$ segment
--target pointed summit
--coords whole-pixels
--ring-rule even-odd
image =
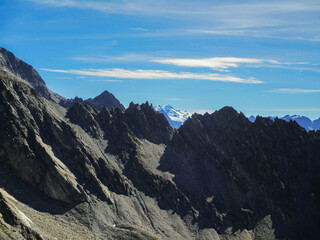
[[[113,94],[105,90],[105,91],[96,97],[92,99],[85,100],[85,103],[98,110],[101,110],[104,106],[110,109],[115,108],[119,108],[122,110],[126,109],[124,107],[117,98],[115,98]]]

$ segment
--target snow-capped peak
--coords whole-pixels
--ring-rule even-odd
[[[157,111],[164,114],[171,126],[173,126],[174,128],[178,128],[189,118],[187,117],[191,117],[191,114],[185,111],[177,109],[174,109],[172,106],[168,105],[164,106],[158,105],[154,107],[156,111]]]
[[[315,130],[319,130],[320,128],[320,118],[316,120],[313,121],[308,118],[308,117],[297,115],[286,115],[283,117],[278,118],[284,120],[288,122],[291,120],[297,122],[300,126],[304,128],[308,131]],[[248,119],[252,122],[254,122],[256,118],[254,116],[250,116]],[[270,116],[268,117],[272,120],[273,120],[278,117]]]

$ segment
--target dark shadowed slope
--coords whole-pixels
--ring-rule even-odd
[[[277,119],[258,118],[253,124],[242,114],[230,107],[226,107],[212,114],[192,115],[179,130],[174,130],[167,121],[164,115],[157,112],[147,103],[140,105],[131,103],[128,109],[102,107],[101,112],[85,103],[77,102],[67,109],[42,97],[36,90],[7,72],[0,71],[0,238],[9,239],[195,239],[229,240],[294,239],[320,239],[320,132],[307,132],[296,123]]]
[[[41,77],[35,69],[30,65],[19,59],[12,53],[3,48],[0,47],[0,69],[5,71],[12,77],[16,79],[24,82],[36,89],[39,94],[47,99],[51,100],[55,102],[59,102],[63,98],[57,94],[49,90]]]
[[[253,124],[241,113],[237,113],[233,108],[226,107],[212,114],[199,115],[195,114],[175,133],[161,160],[160,169],[175,174],[174,180],[185,195],[189,196],[192,204],[196,204],[200,212],[199,224],[205,227],[214,227],[224,231],[232,226],[234,230],[239,229],[253,229],[269,215],[277,237],[281,239],[316,239],[320,237],[319,226],[320,222],[319,207],[320,177],[319,173],[320,151],[320,132],[314,132],[308,133],[296,123],[277,119],[273,121],[267,118],[258,117]]]
[[[315,130],[315,131],[320,130],[320,118],[312,121],[308,117],[297,115],[286,115],[286,116],[279,118],[288,122],[290,121],[294,121],[296,122],[302,127],[306,129],[306,131],[310,131]],[[254,122],[256,119],[257,118],[252,115],[248,118],[251,122]],[[279,117],[274,117],[270,116],[267,118],[271,118],[269,119],[273,120]]]
[[[43,97],[47,99],[55,102],[59,104],[64,107],[69,107],[75,102],[82,102],[86,103],[92,107],[101,110],[103,106],[105,106],[110,109],[113,108],[117,108],[124,109],[124,107],[115,96],[107,91],[105,91],[98,96],[92,99],[92,98],[86,100],[80,99],[82,98],[67,99],[55,93],[48,89],[45,83],[41,77],[35,69],[30,65],[19,59],[12,53],[3,48],[0,47],[0,68],[8,73],[12,77],[16,79],[24,82],[28,84],[34,88]]]
[[[161,239],[173,236],[179,239],[191,237],[191,231],[178,214],[172,214],[172,210],[184,216],[194,213],[188,200],[168,177],[156,170],[157,163],[164,150],[163,142],[169,142],[172,131],[164,116],[156,112],[148,104],[140,106],[134,105],[124,112],[117,108],[111,111],[105,108],[99,113],[87,105],[75,104],[67,111],[61,107],[41,97],[34,89],[23,83],[13,80],[5,72],[0,72],[0,175],[0,185],[7,197],[2,201],[13,207],[9,209],[1,206],[2,219],[0,216],[1,233],[12,235],[17,240],[26,234],[39,235],[39,239],[69,238],[74,239],[104,239]],[[5,211],[16,217],[8,218],[4,216]],[[19,181],[23,181],[26,186],[22,188]],[[15,202],[14,197],[25,204]],[[134,134],[147,139],[138,139]],[[60,202],[56,207],[53,200]],[[86,234],[76,234],[72,232],[83,232]],[[52,201],[46,201],[46,195]],[[178,205],[177,199],[182,199]],[[155,124],[160,124],[157,128]]]

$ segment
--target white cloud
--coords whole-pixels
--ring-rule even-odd
[[[274,89],[269,92],[284,93],[320,93],[320,89],[306,89],[290,88],[282,88],[278,89]]]
[[[266,60],[266,62],[274,64],[284,64],[276,60]]]
[[[130,28],[131,30],[136,31],[140,31],[145,32],[149,31],[149,29],[140,27],[136,27],[138,28]]]
[[[98,11],[108,14],[114,14],[131,15],[141,17],[156,17],[162,19],[176,20],[186,22],[189,29],[165,29],[161,32],[153,31],[145,31],[144,28],[136,28],[137,34],[152,36],[152,34],[166,36],[166,35],[211,34],[258,37],[261,38],[271,38],[291,40],[310,41],[320,41],[320,30],[318,27],[318,14],[320,10],[320,2],[316,0],[268,1],[236,1],[200,1],[160,0],[134,0],[130,1],[122,0],[113,1],[65,0],[28,0],[43,6],[54,7],[61,7],[77,9]]]
[[[300,26],[295,26],[295,29],[287,28],[289,27],[284,28],[280,26],[275,26],[269,29],[263,26],[250,27],[246,28],[243,26],[232,26],[232,28],[227,27],[220,29],[214,29],[210,28],[204,29],[189,29],[185,34],[189,33],[192,34],[218,35],[237,36],[243,37],[248,36],[258,38],[267,38],[285,40],[305,41],[318,42],[320,41],[320,36],[319,38],[320,33],[318,30],[312,31],[315,26],[311,24],[305,24]]]
[[[281,63],[284,65],[278,64],[280,65],[274,65],[262,64],[257,67],[277,68],[284,69],[294,70],[303,71],[307,71],[320,72],[320,69],[312,66],[317,66],[313,64],[310,64],[311,67],[307,67],[291,66],[287,66],[290,65],[300,65],[298,64],[293,63],[291,64],[285,63]]]
[[[226,70],[227,68],[234,67],[238,67],[240,62],[241,63],[260,63],[264,60],[258,59],[246,58],[224,57],[216,57],[212,58],[208,58],[190,59],[163,59],[153,60],[151,61],[156,62],[164,64],[172,64],[177,66],[194,67],[204,67],[211,68],[217,70]]]
[[[207,73],[200,73],[182,72],[178,73],[160,70],[143,70],[139,69],[135,70],[130,70],[117,68],[111,69],[96,69],[74,70],[62,70],[41,68],[41,70],[52,72],[72,74],[86,76],[104,77],[108,77],[126,79],[185,79],[202,80],[211,81],[230,82],[252,84],[260,84],[264,82],[252,78],[246,79],[228,75],[217,74]]]
[[[128,53],[128,54],[117,56],[94,56],[72,57],[71,59],[79,61],[88,62],[143,62],[148,61],[155,62],[163,64],[171,64],[176,66],[191,67],[205,67],[220,71],[228,72],[228,68],[234,67],[238,67],[242,64],[246,67],[256,67],[279,68],[304,71],[311,71],[320,72],[320,70],[317,66],[320,64],[315,64],[310,62],[302,61],[301,60],[296,62],[281,61],[273,59],[242,58],[234,57],[223,57],[201,58],[161,58],[148,55],[133,53]]]
[[[240,64],[246,64],[246,67],[259,67],[278,68],[282,68],[296,70],[316,71],[320,71],[318,68],[306,67],[299,67],[302,65],[308,65],[306,64],[313,65],[307,62],[281,62],[277,60],[271,59],[262,59],[248,58],[226,57],[214,57],[212,58],[180,58],[158,59],[151,59],[151,61],[164,64],[171,64],[176,66],[191,67],[204,67],[209,68],[220,71],[228,71],[228,68],[235,67],[239,67]]]
[[[205,15],[214,15],[223,16],[227,15],[235,17],[241,17],[254,15],[256,16],[268,14],[290,13],[301,12],[314,12],[320,10],[320,4],[315,1],[300,1],[282,2],[276,1],[249,3],[230,3],[224,4],[223,2],[211,1],[213,2],[203,1],[191,1],[187,2],[170,0],[158,0],[120,1],[88,1],[66,0],[28,0],[36,3],[56,7],[69,7],[90,9],[100,11],[125,14],[144,14],[160,16],[161,15],[194,15],[198,16]]]

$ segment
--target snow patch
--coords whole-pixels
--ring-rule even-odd
[[[169,105],[164,106],[158,105],[154,107],[155,110],[163,114],[164,114],[171,126],[175,128],[179,128],[192,114],[191,114],[188,112],[182,110],[176,109]]]

